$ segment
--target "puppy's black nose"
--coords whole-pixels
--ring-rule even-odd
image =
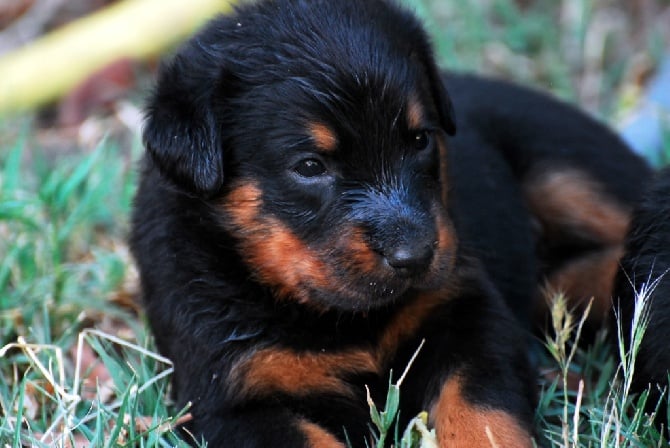
[[[398,275],[406,277],[414,276],[420,274],[426,270],[432,260],[434,252],[431,245],[415,245],[413,246],[403,245],[392,250],[387,254],[386,259],[389,265],[394,268]]]

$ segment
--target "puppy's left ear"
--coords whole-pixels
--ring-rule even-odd
[[[432,66],[429,69],[427,74],[431,88],[431,92],[433,97],[440,117],[441,125],[448,135],[454,135],[456,131],[455,115],[451,99],[443,82],[437,68],[431,58],[429,62]]]
[[[427,37],[422,33],[413,33],[419,40],[415,46],[413,55],[416,61],[423,69],[423,73],[427,85],[422,86],[430,96],[431,96],[440,121],[440,127],[449,135],[455,135],[456,129],[455,116],[451,100],[432,55],[432,48]],[[441,202],[446,207],[448,203],[449,182],[447,181],[448,177],[447,154],[446,137],[442,134],[438,136],[439,166],[439,176],[441,180]]]
[[[216,51],[205,42],[198,40],[189,43],[179,51],[172,61],[161,67],[156,88],[148,102],[143,135],[143,140],[149,156],[164,176],[180,188],[197,195],[212,196],[221,189],[224,177],[224,156],[221,109],[226,96],[221,87],[225,82],[224,55]]]
[[[441,126],[447,134],[452,135],[456,134],[456,121],[452,103],[437,66],[432,55],[432,48],[425,37],[425,41],[419,44],[415,56],[424,69],[424,75],[426,76],[428,84],[427,88],[428,92],[432,97],[439,116]]]

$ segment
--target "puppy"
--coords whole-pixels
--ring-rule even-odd
[[[668,347],[670,336],[670,168],[659,173],[634,213],[630,231],[626,243],[626,252],[621,262],[621,268],[617,276],[614,297],[616,307],[620,308],[620,312],[613,321],[612,335],[618,335],[620,325],[624,343],[627,350],[631,347],[631,329],[634,317],[636,298],[645,298],[648,303],[647,308],[648,324],[642,340],[636,360],[631,391],[640,393],[648,389],[651,393],[646,405],[649,411],[657,410],[656,423],[667,428],[668,404],[667,398],[668,378],[670,374],[670,351]],[[659,406],[659,400],[663,394],[666,398]]]
[[[611,270],[617,264],[609,252],[622,242],[645,165],[604,127],[559,101],[508,84],[460,75],[439,76],[427,37],[417,20],[390,0],[270,0],[240,7],[233,16],[216,18],[164,65],[148,105],[144,139],[147,150],[134,208],[131,245],[140,270],[144,304],[159,350],[174,361],[174,391],[178,405],[192,404],[192,433],[214,446],[255,447],[323,447],[366,446],[370,438],[365,386],[378,404],[383,402],[391,372],[401,373],[422,341],[426,341],[402,386],[400,423],[427,409],[441,447],[531,447],[535,375],[526,357],[526,322],[542,276],[580,287],[580,274]],[[457,122],[445,84],[460,116]]]

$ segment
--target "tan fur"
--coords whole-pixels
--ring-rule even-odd
[[[423,106],[416,96],[412,95],[409,99],[407,103],[406,114],[406,118],[409,129],[414,130],[419,130],[423,127],[425,118],[425,114]]]
[[[525,187],[526,196],[531,209],[541,222],[545,230],[549,236],[565,228],[574,234],[584,236],[603,243],[618,244],[622,242],[628,228],[631,211],[616,203],[600,190],[596,182],[589,179],[586,174],[573,170],[566,170],[543,173]]]
[[[430,414],[436,429],[439,448],[528,448],[532,447],[531,435],[521,427],[515,418],[502,411],[482,408],[469,403],[463,395],[460,376],[455,375],[447,380],[443,386],[438,400],[432,407]]]
[[[319,258],[319,254],[308,247],[289,229],[277,219],[270,216],[265,216],[260,212],[262,192],[251,182],[239,184],[224,199],[224,208],[234,224],[236,234],[241,235],[240,242],[241,248],[245,253],[248,261],[262,281],[276,288],[277,294],[281,297],[292,297],[303,303],[310,302],[303,284],[308,281],[311,286],[326,290],[330,288],[330,279],[329,270]]]
[[[333,152],[337,147],[338,139],[334,131],[326,125],[318,122],[313,122],[308,125],[308,127],[311,137],[318,149],[327,153]]]
[[[339,441],[331,434],[321,427],[315,424],[305,420],[301,420],[299,423],[299,428],[305,435],[309,448],[346,448],[345,444]]]
[[[564,293],[573,306],[583,309],[588,302],[594,298],[590,318],[601,322],[611,310],[614,280],[619,268],[619,262],[623,254],[623,249],[620,245],[577,259],[553,274],[547,280],[547,291]]]
[[[249,357],[238,362],[231,371],[230,380],[240,388],[242,396],[262,397],[277,392],[287,393],[297,396],[306,396],[314,393],[323,392],[339,394],[352,398],[359,394],[363,394],[363,390],[353,390],[350,384],[343,379],[347,374],[364,373],[377,373],[380,369],[372,350],[354,349],[330,353],[326,352],[298,352],[288,349],[275,349],[269,348],[257,351]]]

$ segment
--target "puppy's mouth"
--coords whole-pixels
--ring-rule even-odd
[[[309,300],[317,302],[323,306],[343,309],[364,310],[383,306],[392,302],[401,301],[412,291],[441,289],[449,282],[455,256],[456,242],[450,225],[445,217],[438,217],[436,221],[438,230],[434,238],[427,240],[406,242],[402,244],[389,245],[382,249],[371,244],[371,239],[359,228],[351,227],[341,232],[334,247],[328,253],[331,282],[327,288],[310,288]]]
[[[451,252],[437,254],[424,270],[409,272],[392,267],[380,256],[380,260],[376,270],[364,272],[357,269],[346,268],[336,272],[328,288],[315,287],[310,284],[304,301],[318,306],[322,308],[358,311],[366,311],[395,303],[401,302],[414,292],[418,291],[443,289],[451,280],[451,273],[453,265],[453,256]]]

